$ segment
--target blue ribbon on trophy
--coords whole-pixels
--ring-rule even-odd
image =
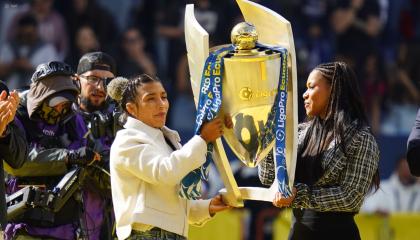
[[[288,184],[289,183],[287,170],[286,166],[285,147],[286,114],[287,98],[287,85],[288,81],[287,58],[287,50],[285,49],[278,50],[281,52],[281,71],[278,91],[276,97],[275,103],[278,104],[276,110],[274,111],[276,116],[275,133],[276,133],[275,156],[277,172],[278,186],[278,191],[285,197],[289,197],[292,195]]]
[[[261,140],[264,148],[275,138],[275,157],[277,172],[278,190],[284,197],[289,197],[291,193],[288,183],[288,178],[285,155],[285,140],[286,118],[287,88],[288,75],[287,66],[287,50],[279,47],[273,47],[260,44],[256,44],[258,48],[279,52],[281,56],[281,71],[276,98],[261,135]],[[234,50],[234,46],[232,46],[222,48],[210,54],[206,61],[204,66],[200,88],[200,93],[196,118],[195,134],[198,134],[203,122],[211,120],[216,117],[222,104],[222,80],[224,63],[223,58],[227,53]],[[198,199],[201,195],[201,179],[207,180],[208,176],[208,167],[212,159],[211,154],[213,150],[213,144],[209,143],[207,147],[207,154],[206,161],[201,167],[194,170],[184,177],[181,183],[180,196],[189,199]]]
[[[222,80],[224,65],[223,56],[235,48],[232,46],[228,46],[220,49],[210,54],[205,63],[200,86],[200,94],[197,111],[195,129],[195,134],[199,134],[200,129],[203,123],[211,120],[217,117],[219,111],[222,104]],[[209,169],[208,167],[212,160],[213,144],[209,143],[207,147],[206,161],[201,167],[194,170],[182,179],[181,183],[180,196],[189,199],[197,199],[201,197],[201,179],[207,180]]]
[[[285,145],[286,113],[286,107],[288,94],[287,93],[288,74],[287,65],[287,49],[278,47],[271,47],[260,44],[257,44],[257,47],[274,51],[280,53],[281,61],[281,70],[277,93],[275,99],[275,101],[269,114],[268,119],[261,134],[262,147],[264,148],[271,143],[275,136],[275,144],[274,151],[276,166],[276,170],[278,185],[278,191],[285,197],[291,197],[291,192],[287,182],[289,182],[286,164],[285,151]]]

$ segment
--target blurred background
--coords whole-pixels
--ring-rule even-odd
[[[31,74],[39,63],[54,60],[64,61],[76,69],[79,58],[86,52],[101,50],[116,58],[118,75],[128,77],[144,73],[156,75],[162,80],[169,95],[171,108],[168,125],[181,133],[183,141],[188,140],[193,134],[195,110],[190,85],[183,29],[185,3],[195,3],[195,17],[209,34],[212,46],[230,42],[230,31],[235,24],[244,20],[234,0],[89,0],[3,0],[0,4],[0,79],[4,80],[11,89],[23,88],[28,85]],[[405,153],[407,137],[413,125],[419,105],[420,65],[420,0],[260,0],[256,1],[282,15],[291,22],[296,49],[299,87],[299,121],[303,121],[305,117],[301,96],[305,90],[305,85],[308,74],[319,63],[335,60],[341,60],[351,64],[356,71],[372,129],[377,138],[381,151],[380,170],[381,178],[385,180],[397,173],[400,160]],[[235,233],[234,237],[225,239],[282,239],[290,224],[287,217],[288,212],[275,208],[270,203],[246,202],[246,209],[219,216],[214,224],[200,230],[192,229],[191,239],[205,239],[206,234],[215,239],[218,232],[224,234]],[[367,239],[406,239],[398,233],[416,230],[397,230],[392,221],[401,223],[405,220],[393,220],[390,212],[359,221],[367,230],[375,229]],[[245,168],[230,154],[231,163],[240,186],[260,186],[256,170]],[[223,186],[217,175],[217,170],[213,169],[205,191],[210,198]],[[415,197],[413,201],[420,201],[419,179],[415,179]],[[419,226],[420,218],[408,219]],[[413,208],[404,211],[414,212],[420,210]],[[389,229],[378,231],[373,226]]]

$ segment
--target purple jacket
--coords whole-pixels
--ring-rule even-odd
[[[24,113],[17,116],[24,119],[22,122],[27,132],[27,138],[29,142],[29,155],[28,160],[20,169],[16,169],[11,172],[16,178],[11,179],[8,184],[8,192],[9,194],[19,190],[18,185],[19,179],[27,177],[35,178],[40,177],[44,178],[47,177],[63,176],[67,173],[68,169],[65,163],[66,154],[69,149],[77,149],[86,145],[86,140],[84,136],[87,130],[83,120],[80,115],[75,115],[63,125],[48,125],[25,118]],[[86,228],[84,232],[89,233],[89,239],[99,239],[100,229],[103,219],[103,202],[101,198],[94,193],[83,190],[83,200],[84,210],[81,217],[75,221],[67,224],[49,228],[32,226],[27,223],[8,223],[5,230],[5,239],[12,239],[18,232],[18,230],[26,230],[29,235],[36,236],[40,236],[71,240],[76,238],[76,231],[78,228],[79,219],[86,219],[85,224]],[[61,141],[44,142],[44,138],[58,139]],[[80,211],[80,209],[70,209],[70,211]],[[53,144],[57,144],[56,148]]]

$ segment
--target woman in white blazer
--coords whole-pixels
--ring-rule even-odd
[[[219,196],[209,200],[189,200],[179,197],[180,182],[189,172],[201,166],[205,161],[207,149],[207,143],[214,141],[222,135],[223,123],[220,119],[216,119],[203,125],[200,135],[196,135],[183,146],[179,145],[180,139],[178,133],[165,126],[166,118],[169,106],[166,92],[159,80],[144,74],[122,84],[123,91],[121,105],[128,117],[123,129],[118,132],[111,148],[110,161],[112,196],[116,221],[116,231],[119,239],[186,239],[188,235],[188,224],[202,225],[207,221],[217,212],[229,208]]]

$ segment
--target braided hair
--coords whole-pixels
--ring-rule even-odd
[[[348,135],[356,132],[368,124],[368,122],[362,101],[362,97],[359,88],[357,79],[353,70],[345,62],[331,62],[318,65],[313,71],[318,71],[325,79],[331,88],[331,93],[328,101],[326,118],[322,120],[319,116],[309,117],[308,120],[309,124],[308,131],[304,140],[305,149],[303,149],[301,154],[305,155],[316,156],[318,159],[328,147],[331,142],[335,141],[341,149],[344,154],[346,154],[345,147],[352,137]],[[377,170],[374,177],[371,188],[379,189],[379,171]],[[349,127],[354,125],[355,131],[348,131]]]
[[[362,99],[355,73],[345,62],[332,62],[318,65],[315,70],[320,72],[321,74],[327,81],[331,87],[331,93],[327,109],[327,115],[326,120],[331,119],[338,125],[334,127],[336,132],[340,132],[344,126],[349,124],[356,120],[358,125],[357,128],[367,125],[367,117],[362,103]]]

